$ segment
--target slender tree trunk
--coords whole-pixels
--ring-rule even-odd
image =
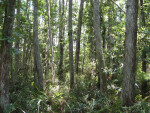
[[[122,93],[123,101],[123,106],[130,106],[134,104],[135,96],[134,91],[135,93],[135,83],[136,67],[136,50],[137,34],[137,25],[138,9],[138,0],[127,0],[127,4],[126,21],[126,31],[125,46],[125,50],[124,55],[125,53],[124,70],[123,87]]]
[[[20,55],[17,53],[15,53],[15,71],[13,81],[14,84],[17,80],[17,78],[19,73],[17,72],[19,72],[19,68],[20,64],[19,65],[20,61],[19,58],[20,60]],[[20,31],[20,10],[21,4],[21,0],[17,0],[17,28],[18,34]],[[15,46],[15,47],[19,52],[19,43],[20,41],[18,36],[16,39]]]
[[[96,39],[96,47],[98,62],[98,75],[100,78],[100,89],[102,92],[103,93],[104,93],[106,89],[105,82],[106,82],[105,80],[105,76],[103,71],[104,67],[104,60],[103,51],[103,47],[101,41],[102,41],[100,31],[100,25],[99,10],[99,0],[94,0],[94,8],[93,17],[94,21],[93,19],[94,23],[94,31]]]
[[[49,79],[49,75],[50,63],[50,59],[49,46],[47,46],[45,52],[46,50],[45,57],[46,58],[45,65],[45,78],[46,80]],[[47,45],[49,45],[48,43]]]
[[[29,57],[31,57],[31,54],[28,54],[29,50],[29,49],[31,45],[32,44],[26,44],[30,42],[28,40],[27,42],[27,37],[30,41],[32,41],[28,38],[31,37],[31,31],[30,33],[31,25],[28,26],[27,26],[26,30],[27,34],[25,36],[23,43],[23,53],[22,57],[23,55],[22,60],[22,66],[24,70],[23,69],[23,74],[26,78],[27,80],[28,78],[28,73],[29,69],[27,67],[27,62]],[[29,0],[27,0],[26,3],[26,15],[25,13],[27,20],[27,22],[30,23],[29,16],[29,9],[30,5],[28,4],[30,4]],[[26,46],[29,45],[30,45],[30,46]]]
[[[143,47],[142,54],[142,71],[146,73],[146,69],[147,65],[146,58],[147,57],[145,47]],[[143,10],[143,0],[140,0],[141,12],[141,21],[142,27],[145,27],[145,14]],[[145,88],[146,81],[144,79],[142,82],[141,88],[142,98],[144,98],[146,94],[145,95],[146,91],[145,93],[146,86]]]
[[[107,41],[106,51],[110,51],[111,50],[113,46],[112,45],[111,33],[113,21],[112,22],[113,19],[112,14],[113,16],[113,11],[112,13],[113,7],[111,5],[111,1],[109,0],[107,0],[107,3],[109,6],[110,7],[108,11],[108,26],[107,37],[106,41]],[[106,66],[112,70],[112,60],[111,55],[108,55],[106,59]],[[108,76],[112,73],[108,72],[107,75]]]
[[[89,20],[88,18],[90,25],[89,26],[90,30],[89,28],[89,34],[88,38],[90,43],[90,47],[91,55],[89,55],[89,59],[91,59],[91,61],[94,61],[92,60],[96,58],[95,54],[96,56],[96,42],[95,37],[93,38],[94,33],[93,32],[94,28],[90,26],[93,26],[93,22],[90,21],[94,18],[90,15],[93,15],[93,0],[90,0],[89,3],[90,4],[86,4],[87,6],[85,7],[90,7],[92,9],[89,14]]]
[[[85,44],[86,40],[84,36],[83,48],[84,53],[82,54],[84,55],[82,61],[82,75],[84,71],[85,58],[86,58],[85,52],[86,44],[86,42]]]
[[[146,64],[147,66],[146,57],[146,53],[145,48],[143,48],[142,53],[142,71],[145,72],[146,72]],[[141,19],[142,27],[145,27],[145,15],[143,9],[143,0],[140,0],[141,12]]]
[[[44,40],[46,40],[46,44],[45,53],[45,64],[44,62],[45,66],[45,80],[51,79],[49,78],[50,76],[49,77],[50,73],[49,75],[50,71],[50,53],[49,48],[50,50],[50,43],[49,45],[50,41],[49,40],[51,39],[47,38]],[[47,35],[45,36],[49,37],[49,31],[47,28]],[[48,22],[45,22],[45,26],[47,23]],[[46,18],[45,17],[45,19],[46,19]]]
[[[64,0],[62,0],[62,9],[61,6],[61,0],[59,0],[59,17],[60,21],[59,30],[59,39],[60,53],[59,69],[58,72],[60,81],[61,80],[64,78],[63,75],[63,50],[64,52],[63,45],[64,45],[63,42],[64,42],[63,39],[64,41],[63,34],[63,29],[64,25],[63,27],[64,18],[63,20],[64,14]]]
[[[103,7],[102,3],[103,5],[103,0],[101,0],[100,5],[101,3],[100,8],[100,20],[101,24],[102,28],[101,26],[102,30],[102,34],[103,46],[103,51],[106,52],[107,51],[107,47],[105,46],[107,46],[106,41],[106,28],[104,20],[103,12],[103,8],[102,5]],[[99,80],[98,83],[100,83],[100,78],[97,79]],[[97,85],[100,86],[100,84]],[[106,76],[107,78],[107,73]],[[107,57],[108,57],[108,56],[107,55]],[[107,60],[107,59],[106,58],[106,60]],[[105,61],[104,60],[104,62],[105,62]]]
[[[141,12],[141,16],[142,26],[145,26],[145,14],[143,10],[143,6],[144,8],[143,4],[143,0],[140,0]]]
[[[50,5],[49,0],[46,0],[47,5],[48,19],[48,25],[49,37],[47,38],[50,38],[50,43],[52,58],[52,62],[51,66],[52,72],[52,81],[54,84],[55,80],[55,69],[54,56],[53,42],[53,40],[51,30],[50,16]]]
[[[69,59],[70,73],[70,88],[72,89],[74,85],[74,72],[73,59],[73,43],[72,30],[72,0],[69,0],[69,30],[68,28],[69,32],[68,30],[69,42]]]
[[[143,48],[142,53],[142,71],[145,72],[146,72],[147,62],[146,61],[146,57],[147,57],[145,48]]]
[[[4,111],[8,109],[7,108],[9,104],[9,74],[10,70],[9,70],[11,55],[11,50],[12,44],[8,42],[8,41],[12,39],[13,29],[14,20],[14,16],[15,6],[16,0],[5,0],[5,5],[6,3],[5,10],[5,15],[3,28],[3,32],[2,37],[4,40],[2,41],[1,50],[1,57],[0,66],[1,70],[0,77],[0,105]]]
[[[106,44],[106,38],[105,40],[106,36],[105,38],[106,33],[106,29],[104,21],[103,13],[103,9],[102,4],[103,4],[103,0],[101,0],[100,4],[101,2],[100,14],[101,12],[100,17],[100,22],[102,22],[101,26],[102,24],[102,30],[103,28],[102,32],[103,46],[103,50],[105,50],[105,44],[106,46],[105,42]]]
[[[76,28],[78,28],[77,32],[77,36],[76,49],[76,53],[75,66],[75,70],[78,75],[79,67],[79,61],[80,47],[80,40],[81,32],[82,20],[83,10],[84,0],[81,0],[79,12],[78,23],[78,27]]]
[[[37,87],[41,90],[43,90],[43,73],[41,61],[40,52],[38,37],[38,0],[33,0],[34,8],[34,17],[33,32],[33,39],[34,53],[34,62],[35,76],[36,80],[34,81],[37,83]]]

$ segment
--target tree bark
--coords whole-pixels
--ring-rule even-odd
[[[69,32],[68,30],[69,42],[69,59],[70,73],[70,87],[72,90],[74,83],[74,72],[73,59],[73,43],[72,30],[72,0],[69,0],[69,30],[68,28]]]
[[[23,74],[28,81],[28,75],[29,69],[27,64],[28,60],[30,60],[31,55],[32,53],[31,54],[32,48],[32,41],[30,37],[32,37],[31,34],[30,28],[31,29],[32,29],[32,25],[28,24],[30,25],[26,27],[26,33],[23,44],[23,48],[22,63],[22,67],[24,68],[23,73]],[[26,13],[25,13],[27,20],[26,20],[29,24],[30,22],[29,15],[30,1],[31,0],[27,0],[26,3]],[[31,69],[33,69],[32,67]]]
[[[16,0],[5,0],[5,15],[3,28],[2,39],[3,39],[1,47],[1,53],[0,70],[1,70],[0,77],[0,105],[4,112],[5,111],[6,111],[9,104],[9,76],[10,68],[9,70],[11,55],[11,50],[12,44],[8,41],[12,39],[13,29],[14,20],[14,16],[15,6]]]
[[[146,73],[146,69],[147,65],[146,59],[147,55],[146,56],[146,51],[145,47],[143,47],[142,52],[142,71]],[[141,23],[142,27],[145,27],[145,14],[143,10],[143,0],[140,0],[141,14]],[[141,84],[142,84],[141,87],[141,91],[142,97],[143,99],[146,95],[146,91],[145,93],[146,86],[145,88],[146,81],[144,79]]]
[[[63,26],[64,18],[63,20],[64,16],[64,0],[62,0],[62,7],[61,4],[61,0],[59,0],[59,19],[60,23],[59,28],[59,39],[60,53],[59,69],[58,71],[59,79],[60,80],[62,80],[64,78],[63,75],[63,50],[64,52],[63,46],[64,44],[62,43],[64,43],[63,39],[64,41],[63,34],[63,30],[64,24]]]
[[[48,19],[48,25],[49,37],[47,38],[50,38],[50,43],[52,58],[52,62],[51,66],[52,72],[52,81],[54,84],[55,80],[55,68],[54,64],[55,66],[54,59],[54,53],[53,44],[53,40],[51,30],[50,16],[50,5],[49,0],[46,0],[47,5]]]
[[[135,83],[136,67],[136,50],[137,34],[137,25],[138,9],[138,0],[129,0],[127,1],[127,5],[126,22],[126,31],[125,46],[125,50],[124,52],[125,56],[124,65],[124,69],[123,74],[124,72],[123,85],[122,94],[123,102],[123,106],[132,106],[134,104],[135,96]]]
[[[146,53],[145,48],[143,48],[142,53],[142,71],[145,72],[146,72],[146,64],[147,66],[146,57]],[[145,14],[143,10],[143,0],[140,0],[141,12],[141,21],[142,27],[145,27]]]
[[[147,57],[145,48],[143,48],[142,53],[142,71],[145,72],[146,72],[147,62],[146,61],[146,57]]]
[[[82,20],[83,10],[84,0],[81,0],[79,12],[78,23],[77,29],[78,28],[77,32],[77,36],[76,49],[76,53],[75,66],[76,73],[78,74],[79,68],[79,61],[80,47],[80,42],[81,32]]]
[[[86,49],[86,39],[84,35],[83,49],[84,53],[83,53],[82,66],[82,75],[84,72],[84,67],[86,55],[85,47]]]
[[[104,21],[103,10],[102,3],[103,5],[103,0],[100,1],[101,4],[100,8],[101,6],[100,10],[100,14],[101,12],[100,17],[100,21],[102,24],[101,23],[102,29],[102,33],[103,45],[103,49],[105,52],[105,47],[106,43],[105,45],[106,41],[106,36],[105,38],[106,33],[106,29]]]
[[[101,40],[102,42],[102,40],[100,32],[100,25],[99,10],[99,0],[94,0],[94,8],[93,17],[94,21],[93,19],[94,23],[94,32],[96,39],[96,47],[98,62],[98,75],[100,78],[100,89],[102,93],[104,93],[106,88],[105,84],[106,80],[105,82],[105,76],[103,71],[104,67],[104,63],[103,48]]]
[[[15,53],[15,71],[13,81],[14,85],[17,80],[18,75],[19,73],[18,74],[19,70],[19,65],[20,67],[19,63],[20,65],[20,59],[19,61],[20,57],[18,56],[21,56],[17,53]],[[20,18],[21,18],[20,14],[21,0],[18,0],[17,3],[17,32],[20,33]],[[16,49],[19,51],[19,41],[20,43],[19,37],[16,37],[15,48]]]
[[[34,74],[35,78],[35,82],[37,86],[38,89],[39,87],[39,90],[43,90],[43,73],[41,61],[40,52],[38,37],[38,0],[33,0],[34,8],[34,16],[33,31],[33,39],[34,53],[34,64],[35,76]]]

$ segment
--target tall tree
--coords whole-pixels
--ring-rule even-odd
[[[142,53],[142,71],[145,72],[146,72],[146,64],[147,66],[146,57],[146,53],[145,48],[143,48]],[[142,27],[145,27],[145,14],[143,10],[144,5],[143,4],[143,0],[140,0],[141,12],[141,19]]]
[[[69,58],[70,72],[70,87],[72,90],[74,83],[74,71],[73,58],[73,43],[72,30],[72,0],[69,0],[69,30],[68,28],[69,32],[68,30],[69,42]]]
[[[105,79],[105,75],[103,71],[104,67],[104,60],[103,51],[102,40],[100,30],[100,24],[99,9],[99,0],[94,0],[94,10],[93,14],[94,28],[94,32],[96,39],[96,47],[98,62],[97,71],[98,69],[98,75],[100,78],[100,89],[102,92],[103,94],[104,92],[106,87],[105,86],[105,81],[106,83]]]
[[[52,62],[51,66],[52,72],[52,80],[54,83],[55,79],[55,71],[54,67],[55,69],[54,64],[55,66],[54,61],[54,55],[53,42],[52,34],[51,29],[50,16],[50,5],[49,0],[46,0],[47,6],[48,20],[48,31],[49,37],[47,38],[50,38],[50,43],[52,58]]]
[[[15,53],[15,71],[13,81],[15,83],[18,75],[19,69],[19,60],[20,58],[18,53]],[[20,14],[21,0],[17,0],[17,32],[20,33],[20,18],[21,18]],[[19,49],[19,37],[16,38],[15,47],[18,51]]]
[[[59,0],[59,19],[60,23],[59,28],[59,39],[60,53],[59,66],[58,75],[59,73],[59,78],[60,80],[63,79],[63,51],[64,53],[63,44],[64,46],[63,41],[64,43],[63,39],[64,41],[63,35],[63,31],[64,25],[63,27],[64,17],[64,0],[62,0],[62,2],[61,4],[61,0]]]
[[[80,4],[79,15],[78,20],[78,24],[77,29],[78,27],[77,32],[77,36],[76,49],[76,53],[75,66],[75,70],[78,75],[79,68],[78,70],[79,65],[79,61],[80,47],[80,40],[81,32],[82,20],[83,10],[84,0],[81,0]]]
[[[9,69],[10,63],[11,55],[10,51],[11,53],[12,43],[11,45],[10,40],[12,40],[13,28],[14,20],[14,16],[15,6],[16,0],[5,0],[5,15],[3,28],[2,39],[3,39],[1,47],[1,53],[0,70],[0,106],[2,107],[3,111],[7,110],[8,104],[9,106]]]
[[[23,44],[23,48],[22,63],[22,67],[24,68],[23,73],[23,74],[27,79],[28,77],[28,71],[29,71],[27,67],[27,62],[31,55],[31,52],[28,51],[33,49],[32,48],[31,46],[33,45],[29,43],[32,43],[31,36],[32,38],[31,33],[31,31],[30,30],[32,26],[30,23],[29,13],[30,3],[31,5],[30,0],[27,0],[26,3],[26,13],[25,13],[27,24],[28,22],[27,26],[28,25],[26,28],[26,33]]]
[[[136,67],[136,50],[137,34],[137,25],[138,9],[138,0],[127,0],[127,4],[126,19],[126,31],[125,44],[125,48],[124,55],[125,53],[124,68],[123,88],[122,92],[123,104],[125,106],[130,106],[134,104],[135,96],[134,92],[135,88],[135,83]]]
[[[143,47],[142,52],[142,71],[146,73],[147,62],[146,61],[147,53],[146,55],[147,51],[146,53],[146,49],[147,48]],[[143,2],[143,0],[140,0],[140,5],[141,9],[140,7],[141,11],[141,23],[142,27],[145,27],[145,15],[143,7],[144,7]],[[141,87],[142,85],[141,89],[142,97],[144,98],[146,95],[146,91],[145,93],[146,89],[145,91],[146,87],[145,86],[146,81],[144,80],[143,79],[141,85],[142,83]],[[146,44],[144,41],[145,44],[143,45],[147,45]]]
[[[34,69],[35,73],[34,75],[35,79],[35,83],[40,90],[43,90],[43,73],[41,61],[40,52],[39,44],[38,35],[38,0],[33,0],[34,8],[34,16],[33,31],[33,39],[34,53]]]

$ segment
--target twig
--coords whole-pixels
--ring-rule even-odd
[[[112,0],[111,0],[118,8],[126,14],[126,12],[117,4]]]

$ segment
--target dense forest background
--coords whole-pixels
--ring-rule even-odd
[[[150,113],[150,0],[0,0],[0,113]]]

